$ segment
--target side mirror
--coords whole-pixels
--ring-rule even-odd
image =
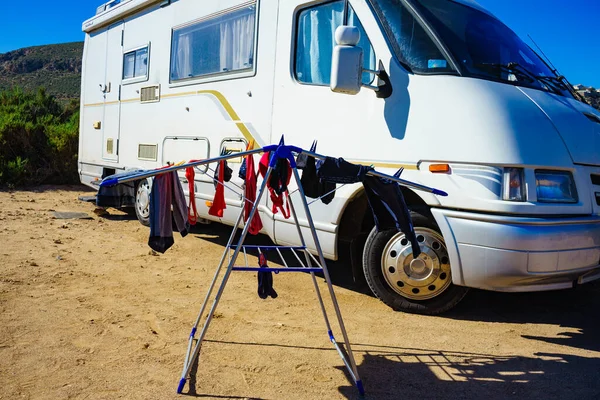
[[[359,93],[362,85],[363,61],[363,49],[357,46],[360,39],[360,32],[357,27],[347,26],[341,26],[336,29],[335,36],[337,45],[334,48],[333,52],[330,89],[334,92],[355,95]]]

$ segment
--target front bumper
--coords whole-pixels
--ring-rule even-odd
[[[432,209],[433,214],[442,232],[449,252],[453,276],[453,282],[458,285],[490,290],[512,292],[537,291],[570,288],[576,282],[583,283],[600,278],[600,216],[565,218],[529,218],[472,213],[441,209]]]

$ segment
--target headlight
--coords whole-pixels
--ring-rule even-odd
[[[526,196],[524,174],[524,170],[521,168],[516,168],[508,167],[504,168],[503,185],[503,200],[512,201],[526,201]]]
[[[535,173],[536,178],[537,196],[539,202],[566,203],[578,203],[578,198],[577,193],[573,177],[571,172],[565,171],[536,170]]]

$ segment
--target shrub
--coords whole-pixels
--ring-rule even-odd
[[[44,89],[40,89],[35,93],[25,92],[18,88],[0,93],[0,186],[18,186],[48,183],[78,183],[77,164],[79,111],[76,103],[72,102],[63,107],[53,96],[48,95]]]

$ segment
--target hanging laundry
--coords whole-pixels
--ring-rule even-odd
[[[353,164],[346,161],[342,158],[337,158],[327,157],[323,160],[318,160],[317,165],[318,177],[322,180],[327,182],[347,184],[350,183],[362,182],[369,171],[373,170],[373,167]]]
[[[303,170],[301,179],[301,183],[305,196],[315,199],[320,198],[324,204],[330,204],[333,200],[335,196],[336,184],[321,180],[317,175],[316,163],[315,158],[304,153],[301,153],[296,159],[297,168]],[[316,153],[317,141],[313,141],[310,151]]]
[[[257,177],[255,169],[253,154],[249,154],[244,160],[246,164],[245,187],[244,216],[244,222],[248,221],[253,205],[256,200],[257,188]],[[263,226],[258,210],[257,209],[250,224],[249,233],[253,235],[257,235],[262,230]]]
[[[364,179],[363,183],[369,204],[373,213],[374,219],[378,230],[395,229],[404,233],[411,244],[413,256],[415,259],[421,254],[421,250],[415,234],[411,216],[403,195],[398,184],[396,182],[377,177],[368,176]]]
[[[188,183],[189,207],[188,208],[188,220],[191,225],[195,225],[199,219],[198,214],[196,206],[195,191],[195,171],[194,167],[186,168],[185,176]],[[196,162],[201,160],[191,160],[190,163]]]
[[[215,189],[219,186],[223,186],[219,184],[216,182],[219,180],[220,172],[224,171],[223,177],[221,182],[228,182],[231,180],[233,171],[228,165],[227,161],[225,160],[218,163],[217,166],[215,170],[214,179],[213,184],[214,182]],[[225,153],[221,155],[227,155],[227,153]]]
[[[397,183],[377,177],[367,176],[367,173],[374,169],[371,167],[352,164],[341,158],[337,159],[328,157],[324,160],[320,160],[317,164],[318,176],[323,180],[338,183],[351,183],[362,182],[365,189],[370,207],[378,230],[395,229],[404,233],[411,244],[414,258],[420,256],[421,250],[415,235],[411,217],[403,195]],[[402,169],[393,176],[400,177]]]
[[[288,159],[282,158],[277,160],[276,165],[272,171],[267,185],[272,203],[272,213],[277,214],[280,210],[285,219],[289,219],[290,217],[289,194],[287,188],[291,180],[292,171]],[[263,154],[259,163],[259,171],[262,177],[265,178],[270,164],[270,153],[268,152]]]
[[[258,271],[258,294],[261,299],[266,299],[270,296],[274,299],[278,297],[277,292],[273,288],[273,275],[271,271]],[[259,256],[259,268],[268,268],[266,256],[262,252]]]
[[[218,175],[215,177],[216,181],[216,192],[211,206],[209,209],[209,215],[217,217],[222,218],[224,209],[226,209],[226,205],[224,193],[224,187],[225,165],[225,161],[220,161],[218,168]]]
[[[148,243],[151,248],[160,253],[164,253],[174,244],[173,233],[174,226],[179,231],[182,237],[185,237],[188,233],[190,226],[187,220],[187,207],[184,192],[176,172],[170,172],[164,174],[158,175],[154,178],[152,187],[149,211],[150,227],[150,235]]]

